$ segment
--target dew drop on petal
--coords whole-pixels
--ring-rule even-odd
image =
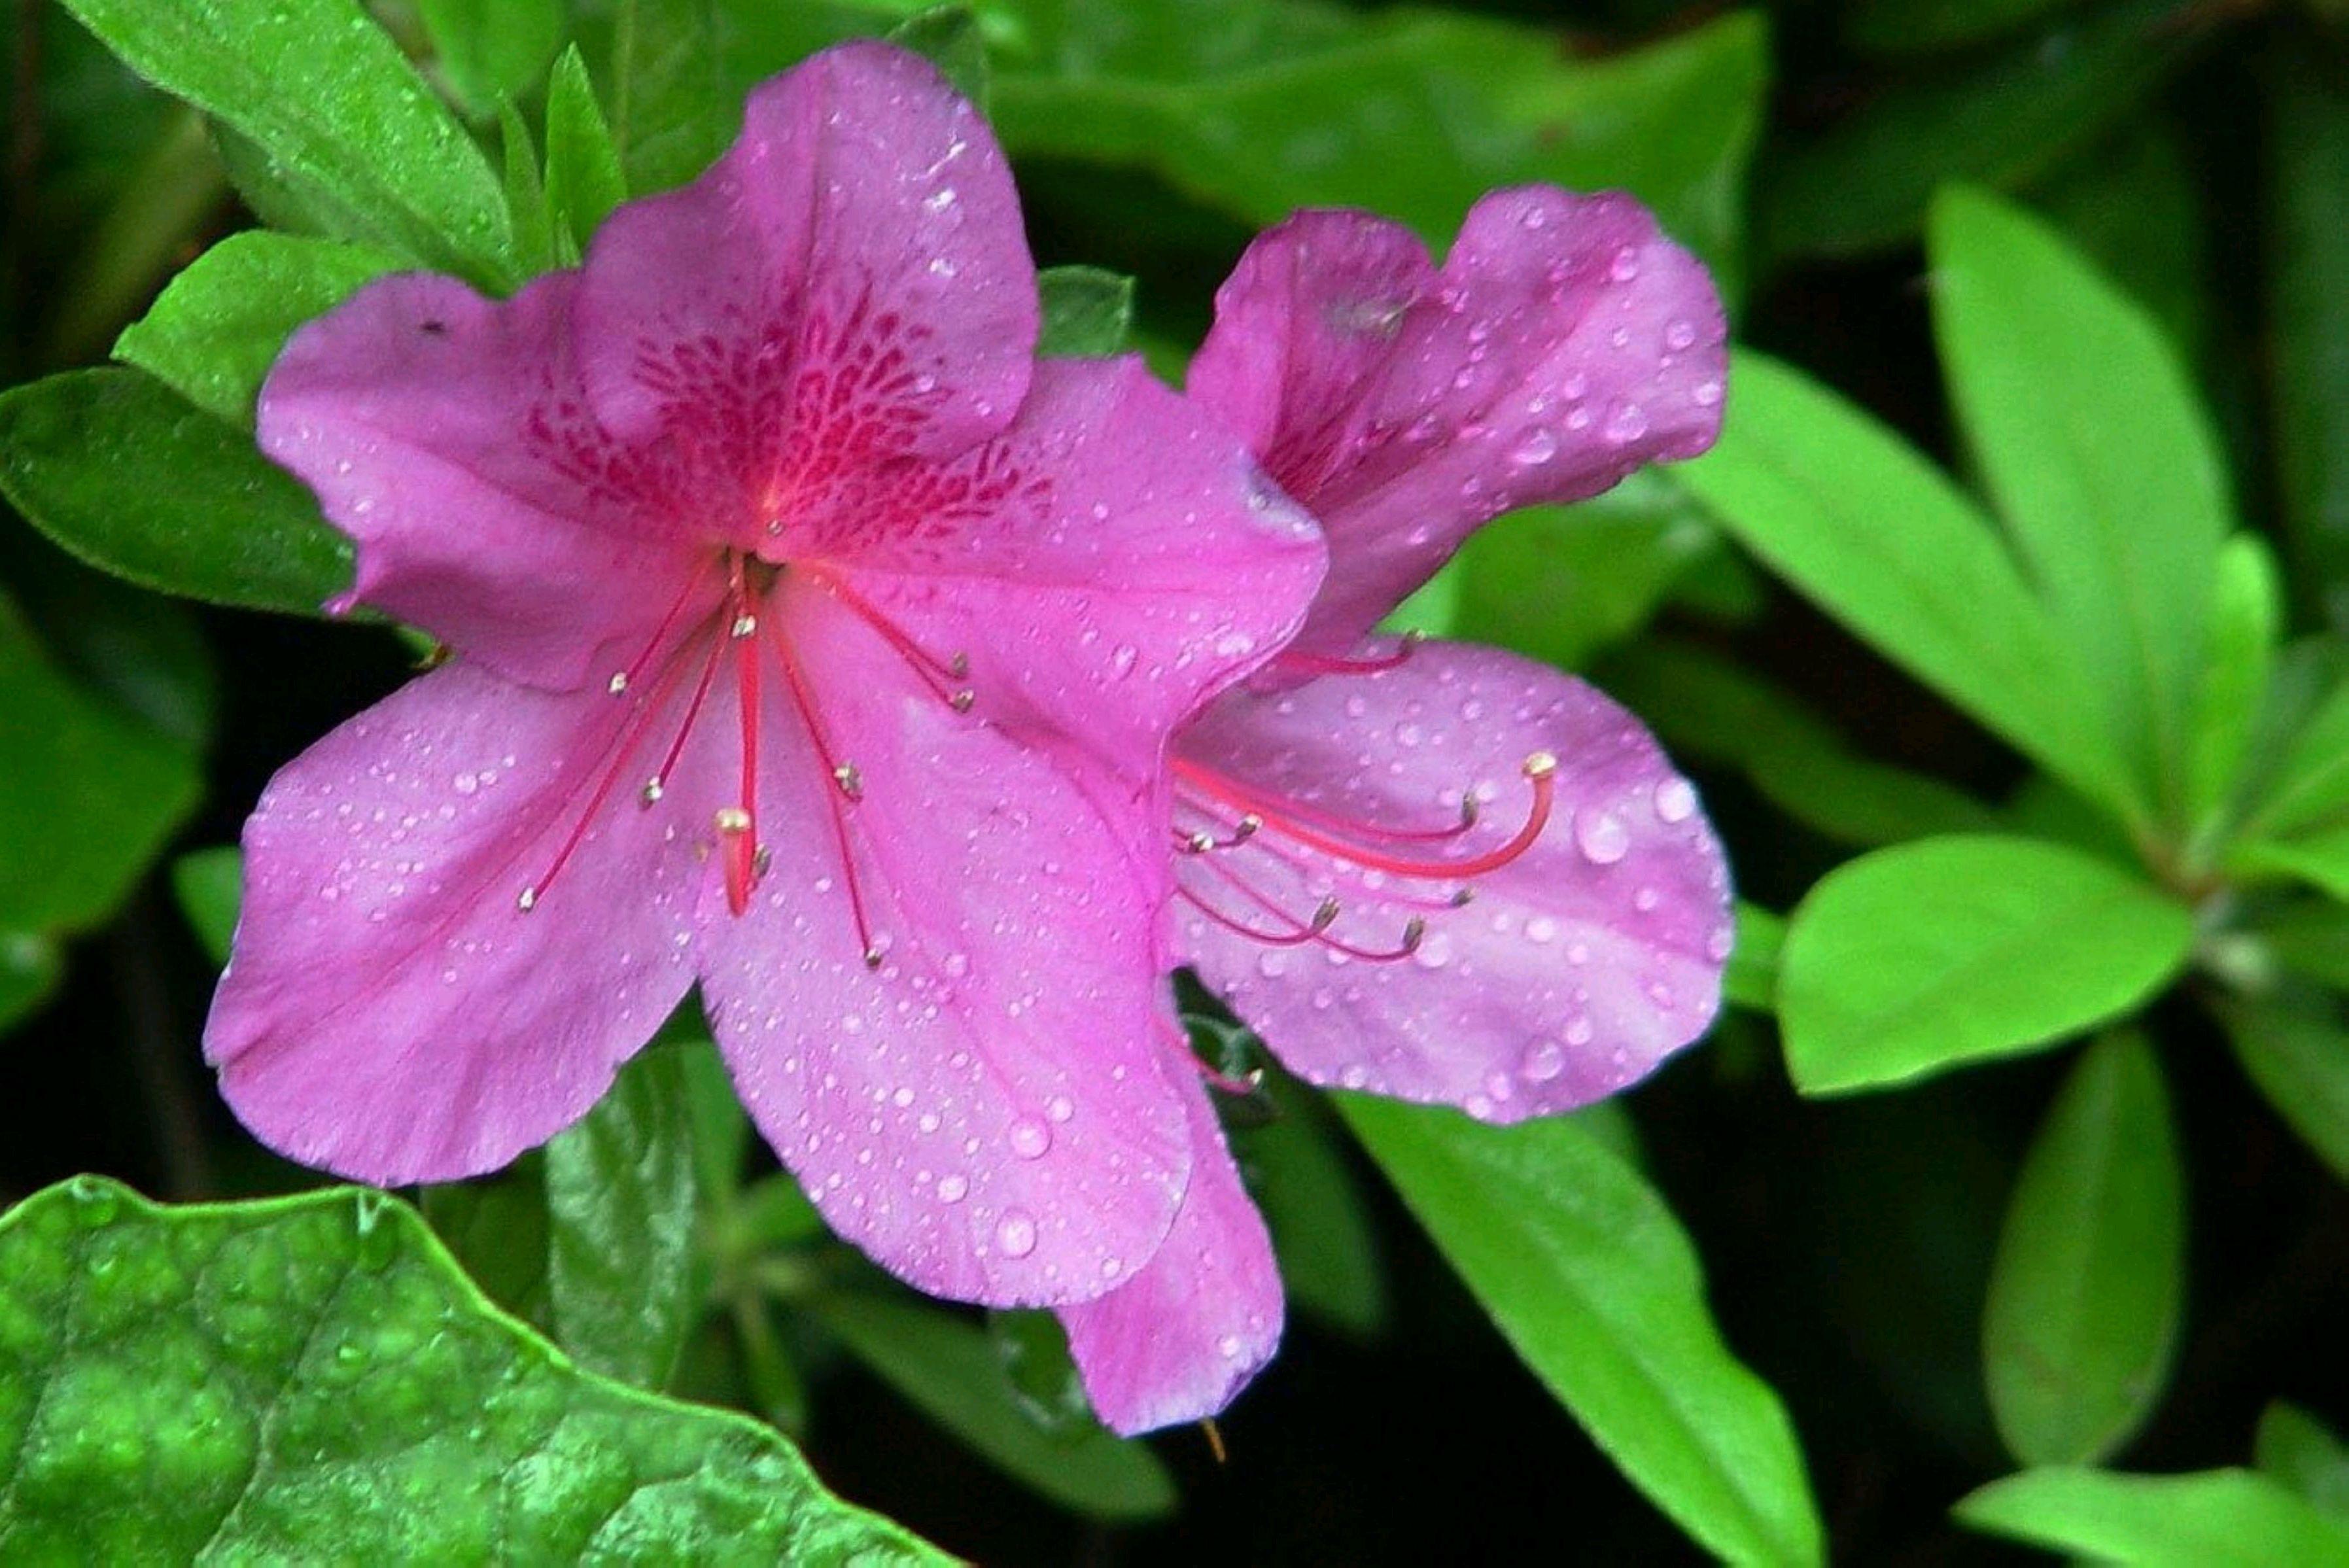
[[[1034,1219],[1024,1210],[1016,1208],[1006,1210],[995,1227],[995,1241],[1005,1256],[1015,1259],[1026,1258],[1035,1251],[1038,1241],[1038,1232]]]
[[[1653,792],[1653,805],[1657,816],[1667,824],[1676,824],[1685,821],[1693,814],[1696,807],[1696,798],[1692,788],[1686,780],[1675,776],[1658,784]]]
[[[1594,865],[1606,866],[1620,861],[1628,852],[1630,846],[1630,832],[1619,819],[1609,812],[1586,813],[1578,811],[1575,815],[1573,832],[1578,847],[1586,859]]]
[[[1521,1062],[1521,1075],[1529,1082],[1537,1084],[1547,1083],[1555,1079],[1563,1072],[1566,1062],[1565,1051],[1557,1042],[1541,1039],[1527,1048]]]
[[[1024,1117],[1013,1122],[1009,1129],[1008,1139],[1014,1154],[1024,1159],[1039,1158],[1050,1148],[1052,1138],[1050,1129],[1040,1120]]]
[[[948,1174],[938,1180],[936,1189],[938,1198],[943,1201],[949,1203],[958,1202],[967,1196],[968,1189],[968,1179],[958,1174]]]
[[[1511,450],[1510,460],[1520,466],[1530,466],[1547,462],[1556,455],[1558,446],[1556,437],[1546,429],[1536,427],[1524,433]]]

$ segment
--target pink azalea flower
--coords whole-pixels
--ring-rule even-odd
[[[1695,456],[1717,435],[1725,368],[1723,316],[1706,274],[1630,199],[1528,187],[1479,202],[1441,270],[1401,226],[1355,213],[1304,213],[1258,238],[1218,295],[1216,323],[1190,373],[1189,396],[1242,431],[1274,478],[1320,521],[1332,549],[1330,574],[1303,631],[1263,677],[1226,695],[1178,737],[1171,775],[1178,883],[1177,957],[1234,1006],[1288,1068],[1319,1084],[1456,1106],[1495,1123],[1575,1108],[1634,1081],[1709,1025],[1732,938],[1724,864],[1692,791],[1635,719],[1582,681],[1505,651],[1366,636],[1485,522],[1515,506],[1588,498],[1647,462]],[[1197,1170],[1167,1247],[1134,1281],[1098,1301],[1061,1310],[1091,1393],[1111,1424],[1127,1431],[1214,1413],[1272,1353],[1281,1322],[1281,1291],[1263,1227],[1223,1156]]]
[[[1295,629],[1322,568],[1319,540],[1231,437],[1127,360],[1035,363],[1035,281],[1006,163],[984,126],[923,61],[879,45],[823,54],[751,94],[741,139],[695,184],[616,212],[580,270],[543,276],[503,303],[430,275],[388,278],[296,335],[264,389],[260,437],[359,545],[351,596],[435,632],[457,656],[321,741],[275,777],[246,827],[247,901],[205,1040],[229,1100],[260,1137],[300,1160],[388,1184],[493,1169],[580,1116],[695,981],[755,1121],[839,1232],[926,1291],[993,1304],[1081,1302],[1123,1283],[1163,1246],[1199,1158],[1188,1071],[1157,1034],[1159,873],[1135,859],[1170,729]]]

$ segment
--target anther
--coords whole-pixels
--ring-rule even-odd
[[[1425,934],[1425,920],[1420,917],[1414,915],[1406,921],[1402,939],[1402,950],[1406,953],[1415,952],[1421,945]]]
[[[1523,775],[1531,781],[1545,778],[1555,773],[1558,765],[1557,757],[1547,751],[1536,751],[1528,755],[1520,766]]]
[[[773,857],[771,847],[761,844],[755,850],[752,860],[753,875],[762,878],[771,868]]]
[[[1460,810],[1460,827],[1464,830],[1473,827],[1479,820],[1481,809],[1479,799],[1472,793],[1463,794]]]
[[[832,768],[832,775],[842,794],[851,801],[861,800],[863,794],[861,774],[854,763],[843,763]]]
[[[885,950],[876,945],[865,948],[862,955],[864,962],[868,971],[877,971],[883,965],[885,958]]]
[[[968,679],[970,669],[970,662],[967,653],[958,651],[951,655],[947,662],[947,672],[951,678],[957,680]]]
[[[537,901],[538,893],[535,887],[525,887],[521,891],[516,899],[518,910],[526,913],[533,909]]]
[[[664,796],[664,785],[661,778],[656,777],[647,781],[639,793],[640,804],[647,808],[655,805]]]
[[[616,696],[623,695],[629,688],[629,678],[626,671],[616,671],[607,681],[607,693]]]
[[[717,809],[714,819],[717,831],[729,836],[739,835],[749,831],[752,825],[752,819],[749,812],[739,806],[727,806]]]
[[[1184,843],[1185,851],[1193,854],[1205,854],[1216,848],[1217,841],[1213,835],[1203,830],[1196,830],[1188,835]]]
[[[731,624],[730,630],[730,636],[736,639],[745,639],[754,634],[758,628],[758,620],[754,615],[746,613],[737,617]]]
[[[958,713],[968,713],[975,703],[976,691],[969,688],[961,688],[950,694],[947,700],[951,707]]]
[[[1242,815],[1234,826],[1232,843],[1236,845],[1254,836],[1263,826],[1263,818],[1257,813],[1250,812]]]
[[[1335,921],[1341,911],[1341,906],[1335,898],[1324,898],[1317,907],[1308,927],[1311,932],[1318,934],[1328,929]]]
[[[1453,891],[1449,902],[1453,908],[1464,908],[1475,900],[1475,891],[1472,886],[1464,886]]]

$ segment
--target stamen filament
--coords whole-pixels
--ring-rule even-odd
[[[821,762],[837,785],[843,771],[858,778],[853,764],[842,762],[834,751],[781,618],[776,617],[773,641],[793,702]],[[878,970],[886,955],[874,939],[857,874],[846,816],[847,799],[843,789],[837,787],[823,791],[864,961],[868,969]]]
[[[1177,757],[1173,764],[1178,780],[1204,795],[1259,819],[1280,834],[1333,857],[1396,875],[1434,880],[1465,879],[1507,866],[1532,847],[1546,827],[1552,811],[1556,758],[1539,751],[1526,758],[1521,770],[1532,786],[1534,798],[1526,821],[1508,840],[1480,855],[1458,860],[1415,859],[1379,850],[1321,830],[1309,820],[1315,813],[1298,803],[1268,801],[1226,776]]]
[[[1391,654],[1355,658],[1319,654],[1295,649],[1283,650],[1274,660],[1276,670],[1300,675],[1362,675],[1390,670],[1404,663],[1425,637],[1422,633],[1408,630],[1401,635],[1397,647]]]

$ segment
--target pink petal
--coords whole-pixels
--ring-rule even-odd
[[[1326,897],[1341,906],[1326,935],[1362,950],[1396,950],[1412,919],[1424,922],[1424,938],[1410,956],[1371,962],[1318,941],[1275,947],[1237,935],[1186,899],[1178,906],[1178,942],[1199,972],[1293,1069],[1318,1083],[1454,1106],[1503,1123],[1587,1104],[1640,1077],[1710,1023],[1731,939],[1724,861],[1693,794],[1636,720],[1585,683],[1506,652],[1429,643],[1384,673],[1323,677],[1282,694],[1232,693],[1180,740],[1179,757],[1327,829],[1337,818],[1392,831],[1439,832],[1458,823],[1462,791],[1474,788],[1482,809],[1475,827],[1452,843],[1353,837],[1394,857],[1458,859],[1493,850],[1530,822],[1535,792],[1521,765],[1536,751],[1556,756],[1554,808],[1531,848],[1499,868],[1469,879],[1473,902],[1452,904],[1460,879],[1416,878],[1343,862],[1294,840],[1268,805],[1264,826],[1246,846],[1182,858],[1185,890],[1260,931],[1277,927],[1276,908],[1304,922]],[[1231,807],[1198,813],[1202,785],[1183,783],[1177,826],[1217,831],[1233,821]]]
[[[947,468],[900,467],[850,498],[805,553],[839,563],[850,585],[936,654],[967,654],[978,713],[1023,734],[1073,735],[1130,780],[1155,776],[1168,732],[1216,692],[1261,665],[1299,624],[1321,576],[1325,551],[1314,525],[1269,487],[1238,442],[1128,358],[1042,362],[1017,424],[999,440]]]
[[[619,462],[584,415],[571,349],[572,275],[548,275],[503,304],[487,301],[456,280],[419,274],[383,278],[297,332],[270,374],[259,399],[259,444],[316,492],[328,519],[358,543],[357,582],[336,608],[364,601],[424,628],[507,678],[561,690],[574,686],[631,658],[667,608],[688,559],[643,493],[592,480],[582,462]]]
[[[692,185],[622,207],[594,239],[582,284],[580,341],[595,411],[622,438],[665,443],[728,486],[703,498],[733,544],[755,548],[768,521],[804,510],[843,478],[895,456],[948,457],[1003,429],[1023,398],[1038,330],[1035,280],[1009,169],[987,126],[925,60],[885,45],[857,42],[824,51],[752,91],[738,141]]]
[[[1208,1096],[1195,1078],[1185,1099],[1194,1142],[1193,1178],[1166,1241],[1148,1265],[1123,1285],[1095,1301],[1059,1309],[1073,1355],[1098,1416],[1112,1429],[1127,1436],[1213,1417],[1223,1409],[1274,1354],[1282,1333],[1283,1289],[1265,1224],[1239,1178]]]
[[[386,1185],[454,1179],[494,1168],[580,1117],[683,995],[693,978],[687,946],[703,872],[678,822],[707,821],[706,797],[680,788],[654,809],[608,802],[527,914],[517,904],[585,816],[607,741],[626,711],[602,694],[549,695],[513,686],[462,661],[421,678],[327,735],[276,774],[244,828],[245,892],[234,949],[206,1027],[205,1048],[231,1106],[262,1141],[303,1162]]]
[[[819,587],[787,579],[771,607],[796,657],[829,750],[816,753],[807,721],[779,672],[762,682],[759,835],[772,858],[740,919],[712,890],[706,908],[702,984],[718,1037],[756,1123],[836,1230],[902,1278],[932,1293],[1007,1306],[1087,1300],[1132,1277],[1164,1241],[1190,1171],[1187,1131],[1152,1031],[1158,980],[1147,881],[1091,800],[1041,756],[941,701],[866,623]],[[833,814],[841,808],[867,924],[859,931]],[[831,769],[854,763],[862,796],[844,802]],[[885,956],[876,971],[864,962],[866,934]]]
[[[1305,212],[1258,237],[1218,294],[1216,320],[1190,372],[1189,395],[1243,431],[1274,478],[1322,523],[1332,547],[1330,580],[1299,647],[1339,654],[1446,560],[1476,526],[1516,506],[1589,497],[1647,462],[1695,456],[1717,434],[1725,364],[1723,313],[1702,266],[1660,234],[1649,213],[1629,197],[1528,187],[1490,193],[1473,208],[1440,275],[1401,226],[1352,211]]]

